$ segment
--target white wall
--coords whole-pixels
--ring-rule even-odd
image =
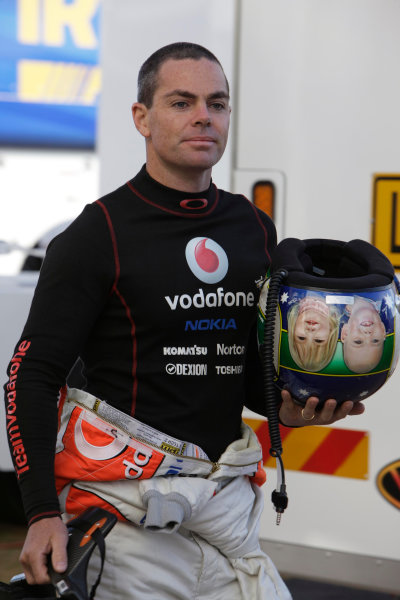
[[[396,0],[245,0],[242,4],[240,59],[239,63],[240,85],[237,110],[239,115],[236,149],[236,169],[275,169],[285,173],[287,186],[287,201],[285,236],[303,237],[322,237],[348,240],[358,236],[369,241],[373,173],[395,173],[400,171],[400,78],[397,73],[400,54],[400,3]]]

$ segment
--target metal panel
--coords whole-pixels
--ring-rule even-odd
[[[391,593],[398,595],[400,587],[399,562],[374,555],[367,556],[321,548],[316,549],[306,545],[300,545],[276,542],[266,539],[262,539],[261,544],[262,548],[273,560],[280,572],[285,578],[298,577],[334,583],[339,583],[364,590]]]

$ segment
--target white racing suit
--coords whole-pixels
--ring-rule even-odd
[[[271,560],[261,549],[259,543],[259,523],[263,505],[263,492],[251,480],[261,463],[261,450],[255,433],[246,425],[242,424],[242,437],[229,445],[216,464],[209,461],[203,451],[195,445],[171,438],[146,426],[80,390],[70,390],[60,409],[60,422],[56,459],[56,474],[61,504],[68,515],[77,514],[89,506],[101,506],[118,515],[119,521],[106,539],[106,562],[95,600],[125,599],[145,600],[289,600],[291,596]],[[91,567],[95,572],[97,567],[95,558]]]

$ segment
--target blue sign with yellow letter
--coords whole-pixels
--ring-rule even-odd
[[[100,0],[1,0],[0,8],[0,145],[54,147],[92,148],[95,144],[96,116],[101,80],[100,68],[98,63],[99,47],[99,22]]]

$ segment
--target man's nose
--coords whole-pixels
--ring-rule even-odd
[[[199,103],[198,107],[197,105],[197,110],[195,114],[195,123],[198,124],[205,125],[209,125],[211,122],[211,115],[209,109],[209,108],[206,103]]]

